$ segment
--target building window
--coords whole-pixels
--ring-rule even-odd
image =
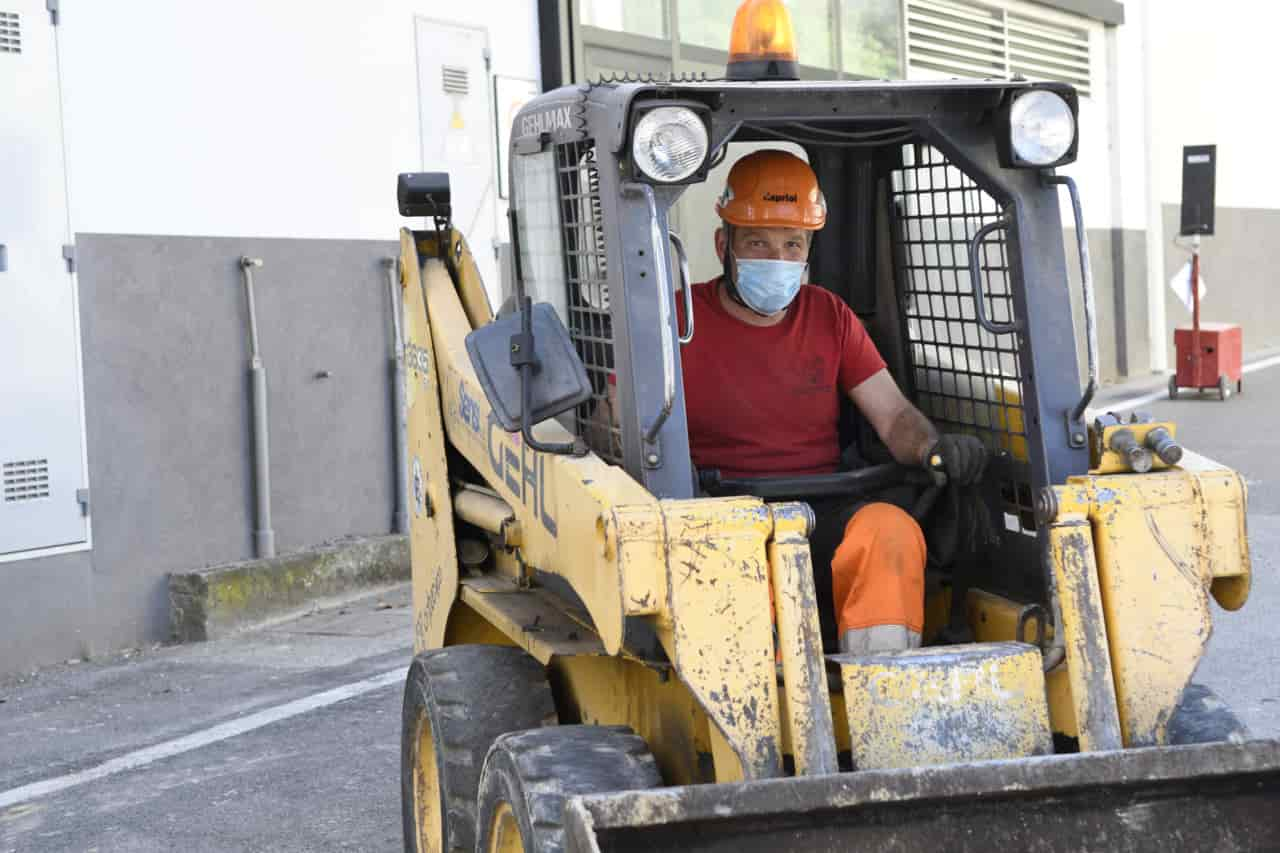
[[[877,78],[896,78],[901,76],[900,46],[901,34],[900,0],[841,0],[842,62],[843,71],[854,76]]]
[[[633,0],[580,0],[580,13],[583,24],[602,29],[661,39],[669,38],[667,0],[650,0],[646,3]]]
[[[912,77],[917,71],[934,72],[945,76],[1007,78],[1018,74],[1034,80],[1049,80],[1070,83],[1084,96],[1090,95],[1090,34],[1082,18],[1079,27],[1061,23],[1061,15],[1053,18],[1037,15],[1024,5],[983,3],[966,0],[905,0],[907,63]]]

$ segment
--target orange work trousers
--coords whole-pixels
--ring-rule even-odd
[[[927,552],[923,533],[917,522],[900,507],[884,502],[862,503],[814,502],[818,521],[810,543],[825,647],[831,652],[838,648],[838,637],[850,630],[892,625],[904,626],[918,635],[922,631],[924,610],[924,574]]]

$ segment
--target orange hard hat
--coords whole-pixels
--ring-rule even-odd
[[[824,226],[826,217],[826,204],[814,172],[804,160],[786,151],[772,149],[753,152],[739,159],[731,169],[724,190],[715,205],[717,214],[726,222],[736,226],[787,227],[816,231]]]

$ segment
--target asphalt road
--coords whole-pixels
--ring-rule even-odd
[[[398,774],[401,682],[411,656],[409,590],[403,588],[236,639],[193,646],[152,649],[100,662],[64,665],[0,686],[0,851],[89,851],[131,853],[158,851],[401,851]],[[202,741],[241,720],[269,717],[327,691],[382,675],[386,685],[206,744]],[[115,774],[6,806],[5,794],[44,780],[71,781],[109,761],[126,764],[149,759],[163,743],[191,748]]]
[[[0,682],[0,853],[52,851],[396,851],[400,848],[398,772],[401,687],[398,679],[410,660],[408,591],[401,589],[234,639],[193,646],[151,649],[89,663],[68,664]],[[1280,604],[1280,428],[1280,367],[1248,375],[1245,394],[1223,404],[1210,397],[1148,403],[1141,408],[1177,419],[1184,445],[1243,471],[1250,487],[1249,525],[1255,583],[1251,601],[1239,614],[1214,609],[1215,633],[1197,678],[1220,692],[1259,737],[1280,737],[1280,650],[1270,620]],[[54,791],[32,790],[46,781]]]

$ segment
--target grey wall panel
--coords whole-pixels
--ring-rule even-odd
[[[1119,239],[1122,244],[1118,253],[1113,250],[1113,256],[1123,257],[1124,281],[1125,339],[1127,355],[1128,376],[1135,377],[1147,375],[1151,370],[1148,321],[1148,292],[1147,231],[1134,229],[1114,229],[1112,239]]]
[[[1202,308],[1202,320],[1238,323],[1242,326],[1245,353],[1280,345],[1280,298],[1276,285],[1276,270],[1280,268],[1280,209],[1265,209],[1217,207],[1214,236],[1202,238],[1201,256],[1202,270],[1208,289]],[[1167,282],[1190,256],[1169,243],[1164,248],[1163,292],[1166,303],[1166,344],[1170,367],[1175,364],[1172,330],[1178,326],[1191,326],[1191,314],[1167,287]],[[1165,204],[1162,210],[1164,233],[1172,238],[1179,229],[1179,204]]]
[[[28,670],[41,665],[98,653],[97,639],[101,629],[92,602],[92,565],[89,551],[0,564],[0,577],[4,584],[4,593],[0,595],[0,675]]]
[[[278,550],[286,551],[349,534],[387,533],[392,519],[392,451],[388,369],[388,298],[380,259],[398,250],[394,242],[255,239],[79,234],[80,274],[89,464],[93,503],[95,604],[104,613],[103,644],[110,648],[165,638],[167,626],[166,572],[252,557],[252,468],[249,411],[247,310],[237,260],[243,253],[265,259],[255,276],[262,354],[268,375],[273,511]],[[330,379],[316,379],[320,370],[332,371]]]
[[[1115,375],[1114,334],[1115,317],[1111,307],[1113,300],[1113,270],[1110,229],[1087,229],[1095,291],[1095,303],[1097,307],[1098,334],[1100,353],[1100,370],[1103,377],[1112,379]],[[1064,230],[1064,240],[1067,250],[1067,267],[1072,309],[1072,322],[1075,332],[1078,369],[1082,384],[1087,376],[1087,356],[1083,307],[1083,296],[1074,227]]]
[[[1099,370],[1103,382],[1113,382],[1128,376],[1139,375],[1149,370],[1146,328],[1146,290],[1145,231],[1101,228],[1087,230],[1095,292],[1099,350]],[[1074,229],[1063,230],[1068,252],[1068,274],[1077,344],[1077,360],[1082,383],[1087,376],[1087,354],[1084,334],[1083,301]],[[1121,346],[1127,356],[1128,374],[1122,370],[1120,354]],[[1117,301],[1117,285],[1122,290],[1123,308]]]

